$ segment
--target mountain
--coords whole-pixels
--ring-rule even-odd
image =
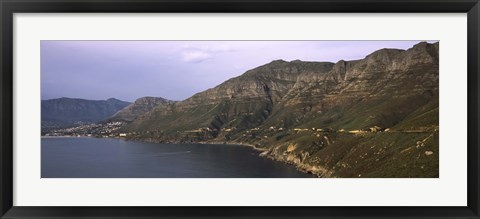
[[[380,49],[360,60],[340,61],[336,63],[276,60],[248,71],[213,88],[196,94],[186,100],[170,104],[162,104],[135,119],[122,129],[131,139],[158,142],[176,143],[183,142],[213,142],[249,144],[263,151],[264,156],[296,165],[300,169],[324,177],[438,177],[439,83],[439,43],[433,44],[422,42],[407,50],[393,49]]]
[[[113,115],[110,119],[112,121],[121,121],[130,122],[137,118],[137,117],[142,115],[146,113],[154,108],[158,106],[172,104],[176,102],[174,101],[173,101],[158,97],[143,97],[138,99],[133,103],[122,109]]]
[[[59,98],[57,99],[41,100],[41,107],[42,131],[54,128],[58,128],[72,126],[84,123],[89,123],[98,122],[109,118],[118,111],[129,105],[131,103],[112,98],[105,100],[90,100],[71,98]]]

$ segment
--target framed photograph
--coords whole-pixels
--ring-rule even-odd
[[[0,207],[2,218],[45,218],[56,217],[115,218],[119,217],[186,218],[314,218],[420,218],[425,217],[478,218],[478,163],[479,5],[477,0],[455,1],[313,1],[268,0],[264,1],[177,1],[151,0],[138,2],[126,0],[61,1],[39,0],[12,1],[1,0],[1,138]]]

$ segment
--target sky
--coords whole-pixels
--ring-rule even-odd
[[[239,76],[248,70],[275,60],[282,59],[286,61],[298,60],[307,61],[323,61],[336,62],[340,60],[351,60],[362,59],[367,55],[379,49],[386,48],[408,49],[421,41],[41,41],[41,96],[42,100],[64,97],[98,100],[113,98],[131,102],[140,97],[149,96],[161,97],[172,100],[183,100],[197,93],[213,87],[233,77]]]

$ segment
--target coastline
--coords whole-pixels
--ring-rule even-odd
[[[186,142],[159,142],[155,140],[143,139],[131,139],[123,137],[116,136],[108,137],[109,138],[122,140],[129,141],[133,141],[150,143],[161,144],[208,144],[230,146],[239,146],[252,148],[254,150],[260,152],[257,156],[264,157],[272,160],[276,162],[280,162],[289,165],[293,166],[299,171],[305,173],[310,174],[318,178],[328,176],[328,171],[323,168],[310,165],[302,163],[299,159],[291,155],[283,156],[283,155],[272,153],[274,152],[270,150],[265,148],[259,148],[252,144],[245,143],[241,142],[220,142],[212,141]],[[41,136],[41,138],[49,139],[58,138],[101,138],[103,137],[91,136]]]
[[[257,151],[267,151],[267,149],[259,148],[252,144],[237,142],[216,142],[202,141],[200,142],[195,142],[198,144],[211,144],[224,145],[239,146],[243,146],[252,148]]]
[[[154,143],[161,144],[209,144],[229,146],[239,146],[248,147],[260,152],[261,152],[258,156],[267,158],[272,160],[276,162],[280,162],[285,164],[294,166],[298,171],[305,173],[310,174],[318,178],[327,177],[332,173],[324,168],[301,163],[298,158],[292,158],[292,154],[286,157],[282,155],[272,154],[272,150],[264,148],[259,148],[252,144],[237,142],[222,142],[210,141],[188,142],[189,143],[175,142],[163,143],[155,141],[151,141],[146,139],[130,139],[120,138],[128,141],[134,141]],[[118,138],[120,137],[116,137],[114,138]]]
[[[262,152],[257,156],[265,157],[277,162],[281,162],[290,165],[294,166],[299,171],[309,174],[313,175],[318,178],[324,177],[326,176],[330,176],[332,173],[326,169],[321,167],[302,163],[299,159],[291,155],[283,156],[285,155],[274,154],[272,150],[264,148],[259,148],[252,144],[237,142],[197,142],[203,144],[214,144],[227,145],[244,146],[253,148],[254,150]]]
[[[41,138],[93,138],[93,136],[41,136]]]

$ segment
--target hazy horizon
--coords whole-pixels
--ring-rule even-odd
[[[289,61],[294,60],[336,62],[340,60],[353,60],[360,59],[377,50],[385,48],[407,49],[422,41],[41,41],[41,99],[44,100],[64,97],[94,100],[105,100],[111,98],[132,102],[136,99],[146,96],[160,97],[172,100],[183,100],[197,93],[213,87],[233,77],[239,76],[248,70],[278,59]]]

